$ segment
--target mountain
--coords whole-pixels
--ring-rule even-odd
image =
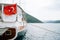
[[[47,21],[47,23],[60,23],[60,20],[53,20],[55,21],[50,20],[52,21]]]
[[[24,14],[25,16],[25,18],[28,23],[43,23],[43,22],[32,16],[26,13]]]

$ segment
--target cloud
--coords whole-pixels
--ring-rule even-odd
[[[25,9],[26,12],[40,20],[44,20],[42,21],[47,20],[56,20],[56,19],[60,20],[60,0],[27,0],[24,2],[26,2],[24,11]]]

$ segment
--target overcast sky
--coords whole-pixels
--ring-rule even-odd
[[[25,9],[24,10],[29,14],[37,18],[38,19],[43,21],[48,20],[60,20],[60,0],[25,0]]]
[[[37,18],[38,19],[43,21],[45,21],[45,20],[60,20],[60,0],[13,0],[19,4],[20,4],[21,7],[24,9],[24,11],[26,11],[29,14]],[[7,0],[5,0],[5,1],[3,0],[2,1],[0,0],[0,2],[4,1],[4,2],[8,2],[8,3],[12,1],[13,4],[13,1],[12,0],[9,0],[7,1]],[[8,1],[10,1],[8,2]]]

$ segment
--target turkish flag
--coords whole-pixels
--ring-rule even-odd
[[[5,5],[3,10],[5,15],[9,16],[13,15],[17,13],[17,9],[16,4],[11,4],[13,5]]]

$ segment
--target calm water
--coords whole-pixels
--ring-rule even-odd
[[[60,23],[31,23],[27,24],[27,32],[25,36],[24,36],[22,40],[60,40]],[[19,39],[18,38],[18,40],[19,40]]]

